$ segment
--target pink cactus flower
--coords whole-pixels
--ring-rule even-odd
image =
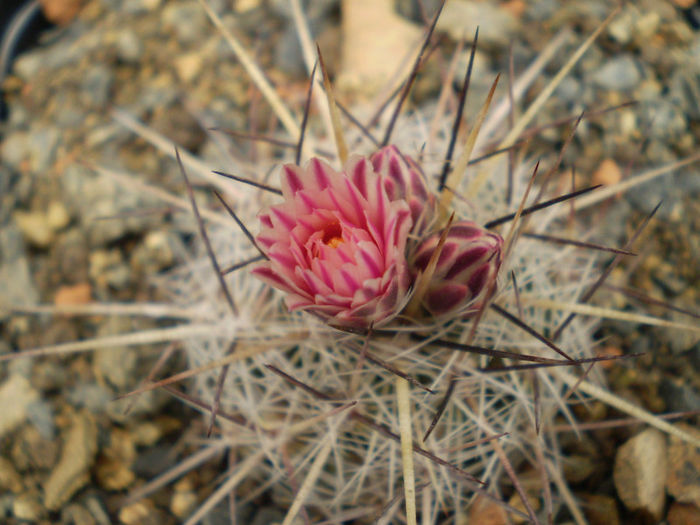
[[[371,324],[378,326],[386,324],[405,307],[410,280],[405,253],[406,239],[412,224],[410,208],[404,200],[391,200],[387,193],[383,177],[377,174],[368,159],[353,155],[340,174],[320,159],[312,159],[304,168],[290,164],[283,166],[282,181],[283,202],[270,208],[259,216],[263,228],[255,240],[269,259],[252,270],[255,275],[272,286],[286,292],[286,304],[290,310],[304,310],[315,314],[333,326],[349,328],[366,328]]]
[[[448,232],[433,275],[423,301],[423,305],[429,313],[437,317],[447,314],[467,315],[476,312],[486,298],[489,290],[496,277],[501,263],[502,237],[479,226],[471,221],[459,221],[452,224]],[[420,242],[411,258],[411,272],[414,279],[419,272],[425,270],[440,240],[441,232],[435,232]]]
[[[417,164],[409,157],[404,156],[394,144],[382,148],[373,154],[370,158],[375,171],[384,177],[385,189],[390,200],[405,200],[409,205],[413,222],[411,233],[420,235],[426,231],[434,221],[436,207],[436,200],[434,194],[429,191],[424,177],[420,171]]]

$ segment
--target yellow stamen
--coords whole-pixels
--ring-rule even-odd
[[[337,236],[332,238],[326,242],[327,245],[332,247],[333,248],[337,248],[339,244],[343,243],[344,242],[342,238]]]

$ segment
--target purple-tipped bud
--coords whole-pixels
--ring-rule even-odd
[[[450,313],[462,313],[467,314],[476,312],[483,302],[492,287],[501,263],[502,237],[481,227],[470,221],[458,221],[450,227],[427,291],[423,300],[423,305],[433,316],[440,316]],[[411,271],[414,278],[420,273],[425,271],[428,264],[439,243],[441,232],[435,232],[420,242],[416,249],[410,262]]]
[[[412,233],[420,235],[430,226],[435,216],[436,202],[434,194],[429,191],[424,177],[419,170],[416,163],[401,153],[396,146],[391,145],[382,148],[372,155],[370,159],[376,173],[383,177],[384,185],[387,195],[391,201],[402,200],[408,202],[413,222]]]

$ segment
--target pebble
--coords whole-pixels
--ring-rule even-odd
[[[653,428],[649,428],[625,442],[618,450],[615,459],[613,477],[618,496],[630,511],[645,514],[656,520],[661,519],[665,503],[665,496],[664,483],[667,472],[667,455],[666,438],[661,432]]]
[[[683,9],[687,9],[691,8],[695,3],[696,5],[696,0],[671,0],[672,3],[678,7]]]
[[[516,491],[509,499],[508,504],[514,508],[526,514],[527,514],[527,509],[522,499]],[[538,513],[541,507],[541,500],[537,495],[526,492],[526,496],[529,504],[536,514]],[[510,519],[514,524],[519,525],[526,523],[530,523],[530,519],[515,515],[511,515]]]
[[[402,78],[403,72],[397,74],[396,67],[388,68],[383,57],[387,56],[406,57],[415,50],[415,43],[421,36],[420,28],[395,14],[391,5],[385,3],[364,0],[348,3],[343,18],[343,30],[347,36],[343,39],[341,52],[342,58],[342,68],[336,84],[340,89],[355,92],[365,96],[370,96],[386,86],[390,82],[396,83],[396,78]],[[412,59],[405,64],[404,70],[408,71],[412,63]]]
[[[78,504],[69,504],[61,512],[61,519],[63,523],[74,525],[96,525],[97,522],[88,509]]]
[[[172,466],[172,450],[168,447],[156,445],[143,451],[136,459],[132,467],[135,473],[140,477],[150,478],[158,475]]]
[[[338,62],[337,49],[343,40],[338,33],[338,26],[332,18],[332,9],[337,7],[339,2],[335,0],[318,0],[308,3],[305,12],[308,27],[313,40],[318,43],[323,52],[324,60],[332,76],[333,69]],[[275,67],[289,74],[302,77],[308,74],[304,63],[296,27],[290,7],[290,2],[283,0],[273,0],[270,7],[280,16],[284,18],[284,29],[276,40],[274,47],[274,61]],[[252,25],[259,25],[259,23],[252,22]]]
[[[566,457],[566,461],[564,464],[564,475],[568,482],[575,483],[579,483],[589,478],[596,468],[596,463],[593,457],[587,454],[571,454]]]
[[[149,232],[145,237],[142,243],[133,250],[130,262],[133,269],[150,276],[154,275],[163,270],[172,266],[175,261],[174,248],[179,242],[176,235],[173,232],[160,230]]]
[[[173,487],[173,494],[170,503],[170,509],[173,514],[180,519],[184,519],[191,514],[199,501],[198,497],[195,490],[195,484],[190,477],[185,477],[177,482]]]
[[[56,306],[77,305],[83,305],[91,302],[92,289],[89,283],[79,283],[81,284],[61,286],[56,292],[54,299],[54,303]]]
[[[36,428],[43,437],[47,439],[53,439],[56,429],[54,422],[54,412],[52,404],[43,399],[39,399],[28,406],[28,420],[34,428]]]
[[[632,90],[641,81],[642,77],[639,66],[633,57],[629,55],[620,55],[609,60],[593,74],[593,81],[600,87],[607,89],[619,91],[625,91]]]
[[[668,475],[666,479],[666,487],[669,494],[677,501],[683,503],[690,503],[700,508],[700,449],[671,435],[668,450]],[[700,438],[700,429],[683,423],[677,423],[679,428]]]
[[[74,285],[79,286],[85,286],[89,280],[89,261],[87,241],[83,231],[77,226],[69,229],[62,234],[57,240],[56,244],[52,248],[54,256],[53,261],[55,271],[60,274],[60,278],[59,282],[66,286]],[[78,289],[73,292],[78,294]],[[79,293],[84,294],[85,290]]]
[[[11,517],[12,513],[12,507],[14,502],[15,496],[11,494],[7,493],[0,493],[0,518]]]
[[[607,185],[613,185],[619,183],[622,179],[622,171],[621,169],[614,159],[604,159],[597,168],[593,175],[591,183],[594,185],[600,184]]]
[[[468,523],[473,523],[483,525],[505,525],[509,522],[509,518],[503,507],[492,500],[484,497],[478,496],[470,507],[468,514]]]
[[[256,9],[260,6],[262,0],[238,0],[234,7],[235,11],[240,14],[244,14],[249,11]]]
[[[2,438],[14,430],[22,423],[26,420],[28,413],[28,408],[33,402],[39,398],[39,393],[32,386],[29,380],[25,376],[18,374],[13,374],[6,379],[0,386],[0,407],[4,407],[0,411],[0,438]]]
[[[35,426],[29,425],[25,425],[20,430],[10,449],[10,455],[14,464],[21,472],[38,471],[44,471],[53,467],[56,463],[60,450],[60,442],[52,437],[46,438]]]
[[[108,445],[101,449],[96,471],[97,479],[101,486],[110,491],[126,490],[135,480],[136,476],[130,467],[136,457],[136,447],[130,432],[117,427],[113,427],[110,432]]]
[[[127,109],[134,114],[138,115],[144,112],[163,107],[172,103],[178,98],[180,91],[174,87],[178,84],[175,81],[174,75],[166,72],[160,74],[153,79],[146,86],[141,86],[137,98],[129,102]]]
[[[81,229],[87,233],[88,245],[95,247],[100,247],[120,239],[129,234],[143,231],[154,218],[144,215],[128,212],[141,209],[147,204],[147,200],[134,191],[127,190],[120,186],[112,179],[107,176],[94,176],[81,166],[71,165],[64,171],[61,179],[64,201],[69,208],[69,213],[79,218]]]
[[[40,53],[27,53],[20,56],[14,61],[12,72],[25,82],[31,81],[36,75],[45,63],[45,59]]]
[[[83,3],[83,0],[40,0],[44,16],[52,23],[58,25],[65,25],[72,21],[78,13]]]
[[[76,407],[88,409],[91,413],[104,413],[109,405],[113,400],[113,393],[106,387],[96,384],[85,382],[79,382],[70,389],[66,394],[70,403]]]
[[[646,13],[639,17],[635,24],[635,38],[640,42],[648,41],[650,39],[654,37],[658,30],[661,22],[661,17],[659,13],[652,11]]]
[[[121,507],[118,514],[119,523],[126,525],[162,525],[172,523],[172,520],[167,520],[164,514],[158,510],[150,499],[144,499],[125,506]]]
[[[659,389],[659,392],[666,404],[666,410],[673,412],[691,411],[700,409],[700,395],[697,390],[688,382],[681,378],[669,378],[662,379]]]
[[[668,262],[663,261],[653,267],[651,278],[654,284],[663,291],[666,296],[676,298],[688,289],[689,284],[683,277],[679,276],[676,268]],[[676,301],[675,305],[680,307],[682,303]],[[686,348],[676,349],[676,351],[681,351],[687,349]],[[681,319],[684,317],[681,315]]]
[[[251,525],[266,525],[281,524],[285,518],[285,513],[275,508],[266,507],[259,508],[251,522]]]
[[[22,478],[9,460],[3,457],[0,457],[0,493],[4,493],[7,491],[17,494],[23,490],[24,486]]]
[[[3,163],[17,171],[21,170],[22,163],[28,155],[30,147],[28,133],[23,131],[18,131],[6,136],[0,145],[0,153]]]
[[[200,148],[206,137],[199,124],[189,111],[187,111],[179,104],[173,107],[166,107],[155,110],[150,121],[150,125],[154,131],[162,134],[183,148],[192,151],[196,151]]]
[[[109,101],[111,88],[114,81],[114,74],[113,70],[105,65],[96,65],[90,68],[81,83],[81,87],[82,99],[87,106],[96,109],[103,108]]]
[[[140,394],[136,399],[135,404],[133,398],[123,398],[115,401],[113,396],[108,399],[105,408],[106,415],[113,421],[123,424],[132,419],[156,413],[161,409],[170,398],[167,394],[156,389]],[[126,409],[130,409],[129,413]]]
[[[143,45],[141,40],[135,31],[126,28],[118,31],[116,38],[117,57],[124,62],[129,63],[137,63],[143,52]]]
[[[113,525],[113,521],[105,509],[103,501],[95,495],[91,494],[84,498],[83,502],[85,506],[90,512],[95,519],[97,525]]]
[[[645,215],[650,214],[661,201],[662,205],[658,210],[655,218],[667,220],[675,203],[680,196],[675,190],[676,185],[674,177],[665,176],[660,179],[650,181],[629,190],[625,193],[625,200],[630,203],[632,207]]]
[[[530,19],[539,21],[548,19],[552,17],[560,6],[557,0],[539,0],[536,2],[532,3],[527,13],[527,17]]]
[[[131,13],[133,14],[145,12],[152,11],[156,10],[161,4],[163,0],[124,0],[123,7],[127,13]]]
[[[693,505],[675,502],[670,506],[666,519],[668,525],[700,525],[700,507]]]
[[[32,369],[32,384],[39,390],[43,391],[58,390],[64,388],[68,382],[69,376],[69,371],[65,364],[59,360],[53,361],[46,360],[44,361],[34,361]],[[59,322],[57,324],[64,325],[70,322],[64,317],[63,323]]]
[[[577,494],[582,503],[581,507],[588,521],[589,525],[620,525],[620,520],[619,513],[617,507],[617,503],[614,497],[604,494]]]
[[[479,45],[505,47],[509,44],[518,28],[518,23],[515,17],[508,11],[488,2],[480,2],[464,0],[452,0],[446,4],[437,25],[437,30],[445,32],[455,41],[459,41],[465,38],[470,41],[478,26],[479,30]]]
[[[221,501],[202,521],[202,525],[229,525],[232,521],[229,506],[226,501]],[[237,503],[236,508],[236,514],[235,519],[236,523],[243,523],[247,524],[251,523],[256,512],[260,509],[260,505],[252,504],[249,502],[244,504]],[[295,521],[294,525],[298,525]],[[276,522],[281,524],[281,521]]]
[[[620,44],[627,44],[632,40],[635,20],[637,17],[637,10],[627,4],[621,11],[610,23],[607,28],[608,35],[614,40]]]
[[[70,222],[70,216],[64,204],[60,201],[53,201],[48,204],[46,215],[46,219],[49,229],[55,233],[64,229]]]
[[[181,425],[179,420],[165,416],[161,416],[154,420],[149,420],[137,423],[131,430],[131,436],[135,443],[140,446],[153,446],[162,438],[164,434],[170,431],[179,429]]]
[[[33,492],[29,492],[18,496],[14,499],[12,511],[15,518],[32,522],[36,522],[41,519],[46,515],[46,508],[43,506],[39,495]]]
[[[113,249],[111,250],[96,250],[89,254],[89,273],[91,280],[94,284],[97,292],[104,294],[107,288],[122,289],[126,287],[129,283],[131,278],[131,273],[128,266],[123,259],[120,249]]]
[[[562,81],[554,92],[555,99],[563,103],[572,104],[579,102],[581,98],[583,87],[581,83],[575,77],[567,76]]]
[[[103,380],[117,391],[122,392],[133,386],[138,362],[138,351],[135,347],[127,346],[114,346],[95,350],[93,364],[95,375]],[[122,317],[112,317],[99,326],[95,337],[107,337],[118,334],[132,331],[132,325],[129,319]]]
[[[164,27],[173,30],[180,43],[187,45],[191,45],[200,39],[202,34],[206,33],[204,28],[208,26],[209,22],[203,9],[197,3],[170,2],[163,10],[161,14],[161,19]]]
[[[27,137],[29,144],[27,150],[28,154],[29,168],[33,173],[42,174],[50,169],[55,159],[56,150],[61,141],[61,134],[58,128],[44,123],[38,123],[33,125]]]
[[[130,469],[129,465],[119,460],[105,459],[101,459],[96,467],[95,474],[98,484],[107,491],[115,491],[126,490],[133,484],[136,479],[134,472]]]
[[[179,79],[186,84],[190,83],[201,73],[203,65],[203,57],[197,50],[192,52],[186,53],[174,58],[173,63],[174,67]]]
[[[39,210],[35,211],[27,212],[20,210],[14,212],[13,217],[24,238],[29,244],[38,248],[46,248],[52,243],[54,236],[54,232],[49,226],[46,214]]]
[[[653,102],[648,108],[649,130],[649,136],[661,140],[673,142],[683,135],[686,132],[688,124],[684,109],[670,100],[662,99]]]
[[[94,461],[98,449],[97,438],[97,426],[95,420],[90,414],[83,412],[73,415],[70,426],[65,433],[60,459],[49,475],[44,485],[44,503],[48,509],[54,511],[60,509],[79,490],[90,481],[90,469]]]
[[[0,296],[0,306],[17,305],[27,305],[36,304],[39,300],[39,292],[31,275],[23,238],[21,231],[16,224],[10,223],[0,229],[0,288],[3,292]],[[0,307],[0,319],[3,314]]]

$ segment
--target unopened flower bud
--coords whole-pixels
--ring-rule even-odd
[[[421,235],[432,223],[435,215],[436,201],[434,194],[429,191],[424,177],[415,163],[410,158],[403,155],[396,146],[390,145],[382,148],[372,155],[370,159],[375,171],[383,177],[385,189],[390,200],[405,200],[409,206],[413,222],[411,233]]]
[[[501,263],[502,237],[481,227],[470,221],[460,221],[452,224],[448,232],[434,271],[430,279],[428,289],[423,299],[423,306],[431,314],[437,317],[447,314],[467,314],[476,312],[483,302],[492,287]],[[414,278],[420,273],[424,272],[439,243],[442,231],[430,235],[419,243],[414,252],[410,262],[412,274]]]

